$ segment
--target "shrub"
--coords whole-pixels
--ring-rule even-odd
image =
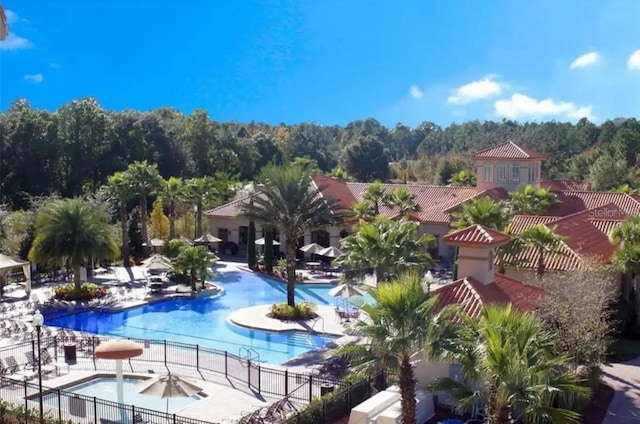
[[[106,296],[107,292],[106,288],[97,285],[92,283],[83,283],[78,291],[76,291],[74,283],[64,285],[55,287],[54,292],[54,298],[60,300],[74,301],[75,300],[85,301]]]
[[[318,315],[315,313],[316,307],[315,303],[310,302],[303,302],[297,304],[293,307],[285,303],[275,304],[271,305],[271,311],[269,315],[272,318],[283,320],[306,320],[314,318]]]

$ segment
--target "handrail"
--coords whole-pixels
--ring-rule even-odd
[[[308,332],[307,336],[307,340],[308,342],[311,337],[312,333],[316,332],[315,331],[315,326],[320,320],[322,323],[322,332],[326,331],[325,330],[325,322],[323,317],[319,316],[314,319],[314,320]]]
[[[245,347],[243,346],[239,348],[239,352],[238,354],[239,358],[244,360],[256,362],[260,362],[260,354],[254,349],[249,347]],[[243,355],[243,352],[246,352],[246,355]]]

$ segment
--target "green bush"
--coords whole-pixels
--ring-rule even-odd
[[[40,424],[39,415],[38,411],[34,409],[26,409],[22,406],[16,406],[11,404],[4,400],[0,400],[0,423],[5,424]],[[72,424],[72,421],[67,421],[55,419],[49,414],[44,414],[43,421],[44,424]]]
[[[81,285],[79,290],[76,290],[75,283],[71,283],[64,285],[55,287],[54,292],[54,298],[59,300],[74,301],[74,300],[85,301],[103,297],[107,294],[107,290],[105,288],[93,283],[84,283]]]
[[[316,303],[308,302],[297,303],[294,308],[285,303],[275,304],[271,305],[270,317],[283,320],[306,320],[314,318],[317,316],[316,312]]]

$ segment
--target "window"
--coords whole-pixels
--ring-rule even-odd
[[[533,165],[531,169],[531,181],[529,182],[534,182],[538,181],[538,173],[539,171],[537,165]]]
[[[517,182],[521,181],[520,180],[520,169],[519,165],[513,165],[511,171],[511,177],[512,181]]]
[[[499,165],[497,166],[498,180],[501,181],[506,181],[506,165]]]
[[[493,164],[485,164],[484,167],[485,174],[485,178],[484,178],[486,182],[490,182],[493,181]]]

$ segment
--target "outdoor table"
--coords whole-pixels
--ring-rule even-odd
[[[321,262],[306,262],[306,265],[312,272],[317,270],[317,269],[321,267]]]

